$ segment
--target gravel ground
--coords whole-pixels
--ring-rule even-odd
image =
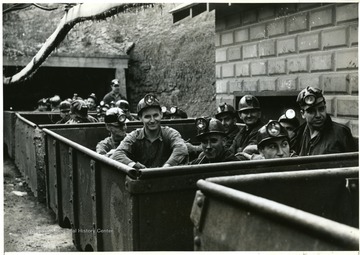
[[[77,251],[72,242],[72,233],[71,229],[64,229],[58,226],[53,212],[44,204],[38,202],[25,183],[23,178],[16,167],[13,161],[4,155],[3,171],[4,175],[4,192],[3,196],[4,202],[4,252],[19,252],[23,251],[36,252],[62,252]]]

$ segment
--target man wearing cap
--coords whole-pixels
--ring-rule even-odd
[[[236,112],[233,106],[225,103],[221,103],[217,109],[217,114],[215,115],[216,119],[220,120],[225,130],[226,138],[226,143],[225,145],[228,149],[231,146],[235,137],[239,131],[239,127],[236,125],[237,121]]]
[[[66,100],[61,102],[59,107],[60,111],[60,114],[61,120],[55,123],[57,124],[65,124],[70,118],[70,109],[71,105],[69,101]]]
[[[113,154],[111,158],[129,166],[137,169],[157,167],[169,167],[187,163],[188,157],[188,153],[186,145],[179,132],[172,128],[165,126],[161,126],[162,113],[159,101],[154,94],[147,94],[144,98],[140,100],[137,107],[138,117],[143,123],[143,128],[136,129],[127,135]]]
[[[86,123],[97,122],[99,121],[95,118],[89,115],[88,114],[88,107],[84,100],[75,100],[71,102],[70,112],[70,116],[71,118],[64,124],[69,124]]]
[[[103,99],[104,103],[110,105],[113,100],[113,104],[114,103],[121,99],[127,99],[122,95],[120,93],[120,84],[118,79],[113,79],[110,84],[112,91],[111,91],[105,95]]]
[[[258,153],[249,154],[245,152],[242,152],[237,156],[242,155],[241,159],[248,159],[253,160],[266,159],[283,158],[292,157],[296,156],[295,152],[290,150],[290,141],[287,130],[279,122],[274,120],[270,120],[269,122],[258,130],[257,141],[257,145]]]
[[[302,118],[305,119],[305,123],[299,127],[294,138],[291,141],[291,148],[297,152],[299,156],[328,154],[335,153],[350,152],[357,151],[357,147],[350,130],[347,126],[334,122],[326,112],[326,102],[322,92],[320,89],[308,86],[299,93],[297,99],[297,103],[300,105]]]
[[[196,128],[198,129],[198,133],[197,138],[201,142],[201,146],[203,151],[198,158],[189,163],[192,165],[211,163],[216,163],[232,161],[238,161],[238,160],[231,151],[228,150],[225,145],[226,143],[226,135],[225,130],[222,124],[218,119],[212,118],[197,118],[195,121]]]
[[[105,120],[106,129],[110,132],[110,136],[99,142],[96,147],[96,152],[102,155],[107,155],[105,156],[110,157],[115,150],[119,145],[126,135],[126,128],[127,130],[126,121],[126,115],[121,109],[117,108],[112,108],[106,111],[104,122]]]
[[[230,148],[232,152],[236,154],[236,153],[244,151],[246,147],[250,148],[252,146],[256,149],[257,139],[257,131],[264,125],[261,121],[261,115],[260,104],[257,98],[251,95],[245,95],[240,99],[239,103],[238,114],[240,118],[244,123],[245,125],[241,127],[239,131],[235,137],[233,142]]]

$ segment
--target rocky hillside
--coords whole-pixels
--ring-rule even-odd
[[[95,22],[89,21],[76,25],[53,54],[60,55],[89,56],[112,56],[121,55],[127,52],[130,56],[127,83],[128,98],[134,111],[136,108],[136,104],[145,93],[154,92],[159,96],[164,105],[169,106],[177,105],[182,108],[191,116],[196,116],[213,114],[215,107],[215,78],[214,13],[204,13],[194,18],[187,18],[175,24],[172,23],[172,15],[168,12],[179,4],[156,4],[152,7],[141,8],[116,15],[104,21]],[[48,36],[52,34],[64,13],[63,7],[51,12],[46,12],[33,7],[24,10],[13,12],[4,16],[3,36],[4,54],[13,56],[22,55],[33,56],[41,46]]]

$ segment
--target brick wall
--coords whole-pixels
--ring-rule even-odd
[[[269,4],[229,6],[226,10],[216,11],[216,36],[215,40],[216,52],[215,56],[216,66],[216,96],[217,104],[224,101],[236,106],[235,97],[249,93],[258,96],[271,96],[282,95],[295,96],[308,85],[321,88],[326,96],[328,113],[337,121],[350,127],[354,135],[358,136],[358,3],[332,4],[302,3],[304,4]]]

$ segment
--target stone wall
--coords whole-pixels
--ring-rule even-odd
[[[231,6],[225,9],[216,12],[216,37],[215,41],[216,51],[216,103],[223,101],[236,105],[235,98],[248,93],[258,96],[272,96],[281,95],[296,96],[300,90],[308,86],[318,87],[323,90],[327,101],[327,111],[337,121],[347,125],[351,128],[354,135],[358,135],[358,3],[336,4],[314,4],[271,4]]]
[[[194,18],[188,18],[179,23],[173,23],[172,15],[168,12],[179,4],[163,4],[135,13],[124,13],[116,17],[111,24],[112,28],[119,32],[118,36],[129,41],[134,42],[134,46],[129,53],[130,57],[127,78],[127,93],[132,109],[136,110],[137,102],[147,93],[152,92],[158,95],[162,103],[169,108],[176,105],[185,110],[189,116],[213,115],[216,111],[215,98],[215,46],[214,42],[215,34],[215,12],[205,13]]]

